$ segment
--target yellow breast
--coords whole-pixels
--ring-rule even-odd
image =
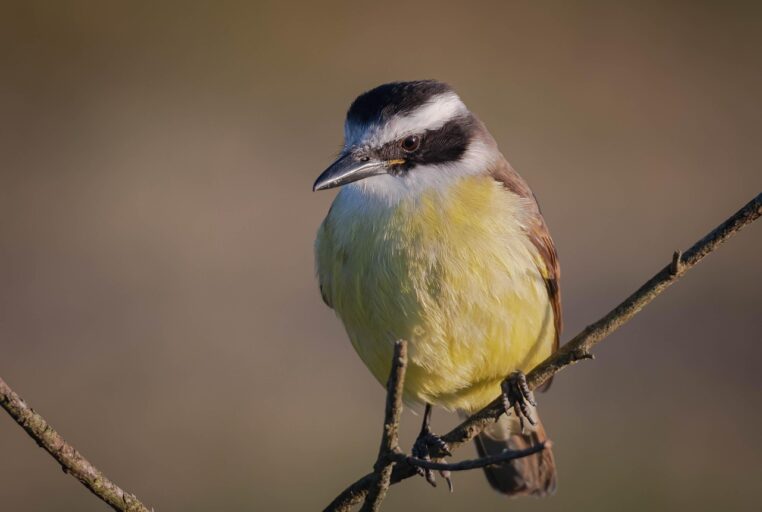
[[[319,230],[316,245],[317,270],[323,296],[340,317],[357,352],[378,380],[384,382],[388,376],[393,342],[397,339],[408,339],[410,364],[405,385],[406,399],[467,411],[478,409],[498,395],[500,381],[517,368],[526,372],[551,353],[554,339],[553,314],[543,276],[546,272],[538,253],[523,231],[525,200],[508,191],[488,176],[472,176],[391,205],[363,194],[361,188],[342,188]]]

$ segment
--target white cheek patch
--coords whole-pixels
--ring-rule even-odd
[[[448,92],[433,97],[425,103],[407,115],[397,116],[393,118],[383,126],[369,125],[354,125],[347,123],[345,127],[345,148],[364,145],[378,147],[401,138],[407,135],[438,129],[445,125],[448,121],[467,114],[468,110],[455,92]]]

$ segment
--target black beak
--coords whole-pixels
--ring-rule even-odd
[[[313,191],[324,190],[340,186],[366,178],[386,173],[389,171],[386,163],[367,156],[354,154],[350,152],[344,154],[319,176],[313,186]]]

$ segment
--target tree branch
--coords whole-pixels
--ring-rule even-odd
[[[443,471],[462,471],[500,464],[519,458],[531,455],[551,446],[550,440],[522,450],[504,450],[501,454],[451,464],[422,459],[405,455],[399,448],[399,426],[402,410],[402,400],[407,360],[407,342],[399,339],[395,344],[390,374],[387,383],[387,394],[383,432],[379,451],[361,512],[377,512],[388,491],[395,464],[402,462],[412,467]]]
[[[552,444],[549,440],[521,450],[505,450],[499,454],[461,461],[457,463],[445,463],[426,460],[406,455],[398,452],[394,455],[397,462],[404,462],[412,466],[426,469],[442,471],[463,471],[482,468],[493,465],[497,465],[538,453],[546,448],[550,448]]]
[[[402,409],[402,399],[404,379],[407,363],[407,346],[406,341],[400,340],[395,343],[391,370],[387,384],[387,395],[383,433],[378,455],[374,468],[374,479],[368,490],[368,495],[362,508],[361,512],[377,512],[388,490],[395,461],[394,455],[398,451],[399,431],[399,425]]]
[[[4,380],[0,377],[0,404],[8,413],[37,443],[41,447],[60,463],[64,472],[70,474],[77,479],[94,494],[109,505],[115,510],[121,512],[151,512],[149,508],[139,501],[137,497],[124,491],[109,479],[86,459],[71,445],[64,440],[61,435],[50,426],[45,419],[26,404],[8,385]]]
[[[705,257],[738,231],[762,216],[762,194],[758,194],[740,210],[684,252],[675,252],[670,263],[601,319],[590,325],[530,372],[527,376],[527,383],[530,389],[536,389],[562,369],[581,360],[593,358],[590,351],[594,346],[628,321],[657,296]],[[488,425],[495,422],[504,411],[502,397],[498,397],[484,408],[467,419],[442,438],[452,450],[472,439]],[[356,481],[335,498],[326,508],[325,512],[346,512],[365,498],[374,479],[374,473],[370,473]],[[410,460],[400,460],[391,473],[391,485],[417,474]]]

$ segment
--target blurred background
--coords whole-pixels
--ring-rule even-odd
[[[340,147],[344,112],[355,95],[385,81],[433,77],[450,82],[490,129],[508,158],[536,191],[560,253],[566,325],[564,341],[598,318],[668,262],[673,250],[689,246],[762,190],[762,65],[762,13],[749,2],[469,2],[468,6],[434,2],[4,2],[0,19],[0,375],[101,469],[158,511],[320,510],[349,483],[370,469],[378,447],[384,395],[349,345],[340,323],[321,301],[314,276],[312,242],[335,192],[311,193],[311,184]],[[597,360],[564,371],[541,399],[542,415],[554,444],[560,473],[559,493],[551,499],[507,501],[490,491],[480,472],[456,475],[454,495],[416,479],[393,488],[385,509],[445,512],[477,507],[483,511],[758,510],[761,469],[762,229],[754,225],[709,258],[596,350]],[[101,511],[107,508],[58,467],[4,413],[0,415],[0,508],[5,511]],[[420,419],[405,412],[403,443],[412,444]],[[435,431],[445,432],[455,420],[440,410],[434,416]]]

